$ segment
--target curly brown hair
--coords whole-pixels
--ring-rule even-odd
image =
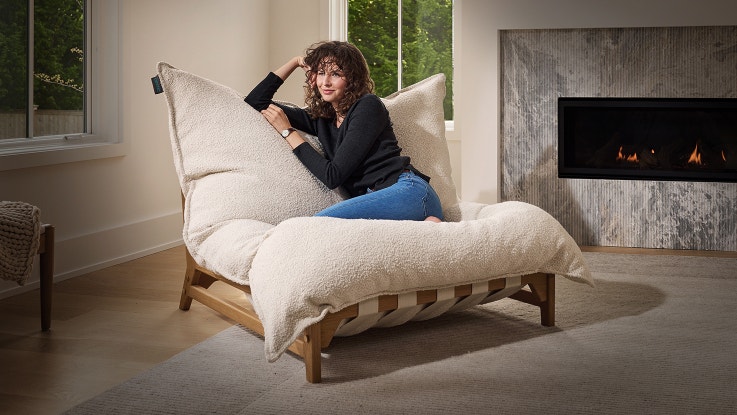
[[[357,47],[347,42],[331,41],[324,41],[312,45],[305,51],[304,64],[311,69],[306,70],[305,102],[307,111],[313,118],[332,118],[346,113],[351,106],[363,95],[373,92],[374,83],[370,76],[368,65],[363,55]],[[333,63],[343,72],[347,85],[344,96],[337,104],[337,109],[330,103],[323,100],[315,83],[311,81],[318,71],[332,65]]]

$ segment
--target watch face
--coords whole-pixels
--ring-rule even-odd
[[[290,130],[286,129],[281,132],[281,134],[283,138],[287,138],[290,132]]]

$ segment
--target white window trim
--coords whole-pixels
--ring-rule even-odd
[[[87,78],[85,82],[85,102],[87,114],[86,121],[86,129],[90,134],[71,134],[36,138],[0,139],[0,171],[42,166],[103,158],[122,156],[128,152],[129,145],[123,141],[120,132],[120,114],[119,37],[119,0],[93,1],[87,0],[88,13],[86,25],[87,46],[85,50]]]
[[[330,40],[347,41],[348,5],[348,0],[327,0],[328,17],[328,37]],[[446,140],[460,140],[460,134],[456,133],[454,120],[445,120]],[[459,63],[456,57],[456,50],[458,50],[458,46],[456,42],[455,27],[453,31],[454,35],[453,43],[454,47],[454,72],[459,73],[457,66]],[[454,98],[454,107],[456,103],[457,92]]]

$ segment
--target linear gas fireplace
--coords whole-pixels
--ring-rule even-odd
[[[589,178],[737,182],[737,99],[599,98],[558,98],[558,176],[562,178]]]

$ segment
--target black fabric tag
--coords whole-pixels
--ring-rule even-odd
[[[157,75],[151,79],[155,95],[156,94],[158,94],[163,93],[163,89],[159,76]]]

